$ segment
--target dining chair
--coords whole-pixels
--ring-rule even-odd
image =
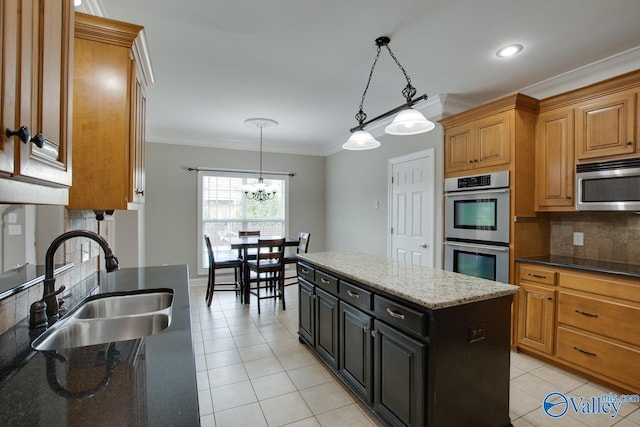
[[[242,260],[236,257],[216,261],[209,236],[205,235],[204,237],[207,248],[209,263],[208,280],[207,289],[205,297],[207,306],[210,307],[213,298],[214,290],[219,291],[236,291],[236,297],[239,293],[242,302],[243,291],[241,277]],[[231,268],[234,270],[234,282],[222,282],[216,283],[216,269],[228,269]],[[228,286],[225,288],[220,288],[216,289],[216,286]],[[229,286],[234,286],[231,288],[227,287]]]
[[[260,230],[247,230],[243,231],[238,231],[238,236],[241,237],[246,237],[255,236],[260,237]],[[256,249],[248,249],[247,252],[247,259],[256,259],[255,255],[257,251]],[[240,259],[244,259],[244,256],[240,251],[238,255]]]
[[[280,238],[276,239],[258,239],[258,250],[255,260],[248,260],[246,264],[251,272],[256,273],[247,285],[251,294],[257,296],[258,310],[259,315],[261,311],[260,304],[261,299],[274,298],[282,299],[282,306],[284,311],[286,308],[284,294],[284,260],[285,238]],[[255,286],[250,285],[255,282]]]
[[[284,260],[285,266],[291,264],[297,264],[298,258],[296,254],[307,253],[309,244],[310,233],[306,232],[300,232],[298,236],[298,245],[295,254],[285,256]],[[294,267],[292,275],[286,276],[285,274],[285,281],[289,279],[295,279],[295,281],[285,283],[285,286],[293,285],[298,283],[297,276],[297,268]]]

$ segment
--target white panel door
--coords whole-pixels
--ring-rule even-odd
[[[402,262],[425,266],[433,267],[434,211],[434,163],[433,152],[429,150],[428,154],[421,153],[421,157],[400,161],[391,164],[391,174],[392,178],[391,187],[391,258]]]

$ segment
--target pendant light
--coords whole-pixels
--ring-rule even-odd
[[[418,102],[428,99],[426,93],[414,99],[417,90],[412,86],[410,78],[389,47],[390,37],[382,36],[375,40],[377,50],[361,100],[358,112],[355,117],[359,125],[351,129],[352,135],[342,147],[348,150],[363,150],[376,148],[381,145],[370,133],[364,130],[365,126],[398,113],[391,123],[385,129],[385,133],[393,135],[412,135],[426,132],[434,129],[435,124],[425,118],[423,114],[411,107]],[[367,116],[362,109],[375,67],[379,58],[382,47],[385,47],[402,72],[407,82],[406,86],[402,91],[402,95],[406,99],[406,103],[383,114],[365,123]]]
[[[254,185],[247,185],[243,186],[243,192],[248,199],[262,202],[273,199],[276,195],[276,188],[274,187],[265,185],[262,176],[262,156],[263,134],[263,128],[273,126],[277,126],[278,122],[274,120],[266,118],[250,118],[243,121],[247,126],[261,129],[260,130],[260,141],[259,158],[260,160],[258,184]]]

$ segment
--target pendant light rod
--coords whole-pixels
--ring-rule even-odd
[[[401,105],[378,116],[374,118],[362,123],[357,126],[350,129],[351,134],[352,133],[358,130],[362,130],[368,125],[375,122],[385,118],[393,115],[403,110],[412,106],[421,101],[428,99],[428,95],[424,94],[406,103]]]

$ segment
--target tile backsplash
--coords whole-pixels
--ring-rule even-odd
[[[550,241],[550,254],[559,255],[598,260],[620,262],[640,265],[640,215],[633,213],[582,212],[578,213],[557,213],[551,215],[550,228],[551,232]],[[573,246],[573,232],[584,232],[584,246]]]
[[[92,240],[84,238],[75,238],[67,240],[64,244],[64,259],[66,263],[73,262],[75,267],[56,276],[56,290],[63,284],[67,289],[62,295],[64,295],[76,286],[85,286],[80,292],[74,291],[74,298],[80,294],[85,294],[95,287],[85,279],[97,272],[99,255],[101,255],[101,248]],[[42,298],[43,284],[39,283],[24,291],[0,301],[0,334],[8,330],[28,316],[30,304]],[[113,221],[102,221],[99,226],[95,218],[95,214],[91,211],[71,211],[65,210],[64,219],[64,231],[81,230],[98,231],[110,241],[109,237],[112,233]]]

